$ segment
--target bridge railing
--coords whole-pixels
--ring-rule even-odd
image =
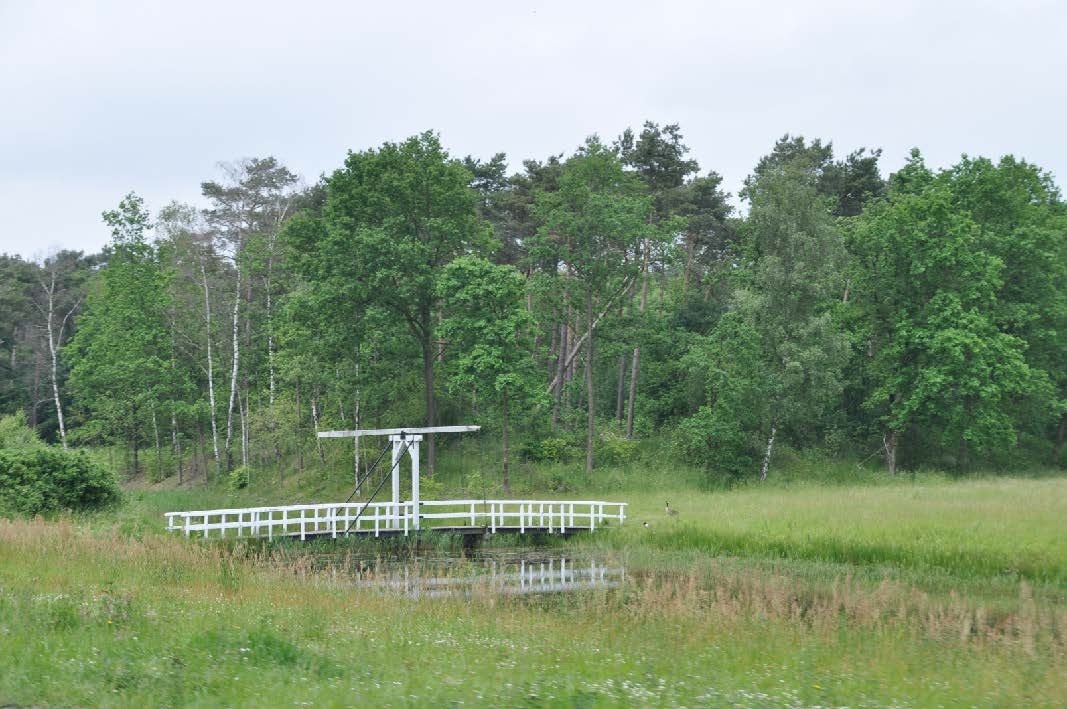
[[[448,500],[444,501],[421,501],[417,510],[414,502],[330,503],[172,512],[165,513],[168,530],[188,536],[217,537],[260,537],[291,536],[305,539],[309,536],[343,536],[348,532],[378,536],[385,533],[406,535],[422,526],[484,527],[493,534],[502,528],[523,533],[534,531],[561,533],[576,529],[594,529],[616,519],[621,524],[625,519],[626,503],[600,501],[518,500]],[[430,525],[421,525],[425,519]]]
[[[587,528],[592,530],[610,520],[616,520],[621,524],[625,519],[626,503],[598,501],[520,500],[449,500],[445,501],[422,501],[420,506],[437,511],[421,513],[421,518],[429,520],[448,520],[463,526],[484,526],[494,533],[501,527],[518,528],[519,533],[525,533],[527,529],[546,530],[552,533],[563,533],[569,528]]]
[[[226,537],[231,535],[255,537],[298,536],[303,540],[309,535],[317,536],[327,534],[335,538],[349,531],[372,532],[377,536],[385,530],[400,530],[407,533],[413,520],[412,502],[385,502],[373,503],[353,502],[189,511],[164,513],[168,521],[167,531],[183,532],[185,536]]]

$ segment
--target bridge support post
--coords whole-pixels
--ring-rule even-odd
[[[392,443],[392,500],[390,516],[393,518],[390,526],[396,528],[400,527],[401,502],[400,497],[400,470],[405,443],[411,463],[411,488],[412,502],[411,506],[412,522],[412,528],[416,530],[420,528],[419,514],[420,510],[419,467],[419,452],[422,435],[410,435],[401,433],[397,435],[390,435],[389,439]]]

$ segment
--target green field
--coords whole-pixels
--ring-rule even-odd
[[[1067,478],[930,480],[867,485],[796,485],[717,492],[605,493],[603,497],[632,503],[627,525],[564,543],[568,551],[611,559],[627,568],[626,583],[618,590],[522,599],[477,592],[469,599],[418,600],[355,588],[345,577],[301,563],[301,547],[224,546],[164,536],[158,511],[204,500],[209,492],[141,490],[121,511],[96,517],[0,522],[0,703],[94,706],[121,705],[342,706],[368,702],[391,706],[495,703],[508,706],[950,706],[1061,705],[1067,694]],[[682,513],[670,520],[662,513],[664,498]],[[347,550],[366,554],[366,542],[352,542]]]

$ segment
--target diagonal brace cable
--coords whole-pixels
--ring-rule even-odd
[[[390,479],[392,475],[400,464],[409,447],[408,441],[404,440],[399,454],[395,463],[392,465],[388,475],[383,476],[375,489],[345,530],[345,536],[347,536],[353,527],[359,520],[367,508],[384,485],[386,481]]]
[[[361,489],[363,484],[368,480],[391,446],[391,443],[387,443],[380,453],[378,457],[362,477],[357,477],[356,486],[353,491],[346,500],[344,504],[348,504],[357,492]]]

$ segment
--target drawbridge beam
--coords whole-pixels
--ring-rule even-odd
[[[323,431],[317,434],[319,438],[358,438],[372,436],[388,436],[392,446],[392,513],[398,516],[401,504],[400,495],[400,474],[399,470],[405,450],[409,455],[411,463],[411,504],[413,508],[413,525],[416,530],[420,528],[420,479],[419,450],[423,434],[442,433],[461,433],[479,431],[481,426],[458,425],[448,426],[376,429]]]

